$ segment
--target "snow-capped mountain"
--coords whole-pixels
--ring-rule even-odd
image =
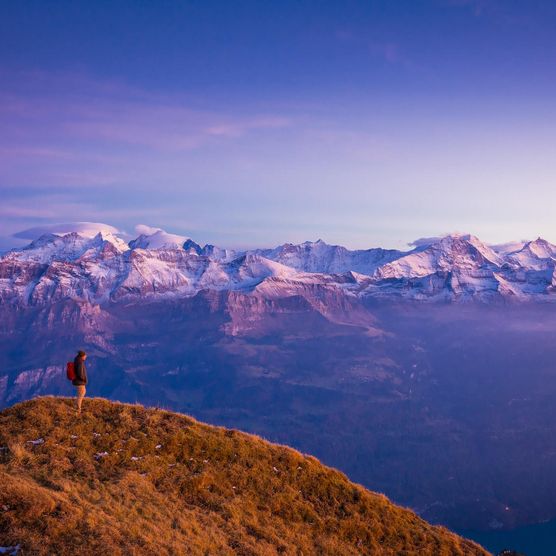
[[[137,248],[154,250],[163,249],[169,249],[182,248],[187,240],[186,237],[174,234],[171,234],[159,229],[152,233],[148,234],[141,234],[129,243],[129,247],[133,249]]]
[[[510,252],[505,257],[517,266],[530,270],[539,270],[554,269],[554,264],[556,261],[556,247],[545,240],[539,238],[536,240],[525,243],[521,248]]]
[[[127,244],[113,233],[102,231],[92,237],[74,232],[62,235],[45,234],[25,247],[12,250],[0,257],[0,299],[3,303],[37,305],[68,299],[100,304],[141,299],[190,297],[205,290],[250,292],[259,296],[273,298],[297,295],[302,291],[304,297],[322,295],[323,290],[334,290],[337,294],[355,298],[406,299],[443,301],[507,299],[552,301],[556,299],[556,246],[542,239],[515,245],[513,249],[491,248],[474,236],[455,234],[426,242],[407,252],[377,248],[351,251],[341,246],[329,245],[321,240],[297,245],[285,244],[275,248],[238,252],[209,245],[202,246],[187,238],[157,230],[150,234],[142,234]]]
[[[437,297],[447,299],[455,297],[476,297],[500,293],[500,282],[498,275],[504,263],[502,257],[474,236],[454,234],[443,238],[429,245],[424,245],[405,255],[378,268],[374,274],[375,281],[368,287],[369,294],[390,295],[398,294],[407,297],[418,298]]]
[[[370,275],[379,267],[402,256],[403,252],[396,250],[387,250],[379,248],[351,251],[341,246],[327,244],[321,240],[314,242],[305,242],[299,245],[287,243],[273,249],[259,250],[260,254],[265,257],[304,272],[335,273],[343,273],[352,271],[362,274]]]

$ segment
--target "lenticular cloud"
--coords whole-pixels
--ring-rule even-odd
[[[35,239],[44,234],[51,234],[62,235],[73,232],[76,232],[85,237],[93,237],[100,232],[106,233],[117,234],[121,233],[118,229],[110,225],[102,223],[86,222],[71,222],[67,223],[51,224],[27,229],[14,234],[14,237],[22,239]]]

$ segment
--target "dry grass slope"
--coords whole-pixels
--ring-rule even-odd
[[[231,555],[361,555],[482,555],[487,553],[477,545],[439,527],[432,526],[412,513],[353,483],[341,473],[295,451],[237,431],[205,425],[180,414],[98,399],[86,400],[84,416],[76,418],[69,399],[46,397],[19,404],[0,413],[0,540],[0,546],[21,545],[21,555]],[[43,438],[43,444],[27,442]]]

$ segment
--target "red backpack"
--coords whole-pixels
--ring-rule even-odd
[[[67,363],[66,368],[67,379],[71,381],[75,380],[76,376],[75,371],[74,361],[71,361]]]

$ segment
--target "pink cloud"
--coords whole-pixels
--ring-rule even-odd
[[[37,156],[52,156],[61,150],[54,147],[44,148],[45,143],[67,142],[72,139],[141,147],[157,150],[179,151],[196,149],[215,142],[240,138],[256,130],[273,130],[292,125],[292,118],[279,114],[262,114],[254,113],[241,115],[189,107],[187,100],[173,96],[157,95],[126,87],[119,83],[95,82],[80,76],[64,76],[59,79],[68,83],[70,93],[60,89],[60,83],[50,83],[53,77],[43,73],[36,74],[25,74],[24,78],[31,81],[25,88],[25,93],[13,92],[0,95],[0,125],[3,129],[0,149],[4,155],[9,154],[5,149],[14,149],[13,154],[17,156],[17,149],[22,149]],[[36,91],[39,85],[43,87],[42,93]]]
[[[107,224],[94,222],[67,222],[63,223],[50,224],[33,227],[16,233],[14,237],[21,239],[29,239],[33,240],[42,235],[49,233],[59,235],[63,235],[68,233],[75,232],[88,237],[92,237],[101,232],[115,234],[120,234],[119,230],[113,226]]]
[[[239,123],[224,123],[214,126],[209,127],[204,131],[209,135],[227,137],[240,137],[250,131],[260,129],[277,129],[287,127],[291,124],[291,120],[286,118],[274,117],[261,117],[250,120],[246,120]]]
[[[107,214],[116,218],[125,218],[140,219],[151,213],[157,215],[160,210],[156,207],[135,208],[122,206],[112,208],[103,207],[99,208],[95,202],[76,199],[75,192],[49,192],[45,190],[34,195],[31,203],[27,197],[19,198],[12,198],[0,204],[0,225],[2,218],[18,219],[18,218],[39,220],[46,219],[59,219],[61,214],[70,214],[77,220],[103,219]]]

